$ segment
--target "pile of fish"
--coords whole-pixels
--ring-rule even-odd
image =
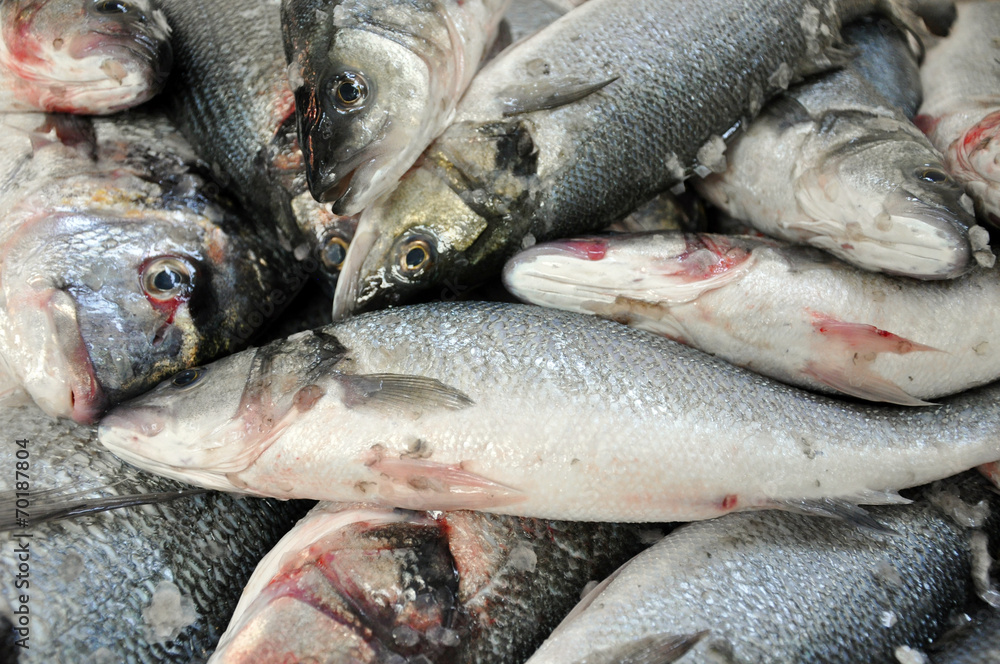
[[[912,664],[997,661],[1000,597],[991,563],[1000,546],[1000,348],[992,337],[1000,312],[1000,277],[990,239],[1000,222],[1000,2],[929,0],[426,0],[6,0],[0,7],[0,416],[7,437],[0,460],[0,662],[608,663],[861,661]]]

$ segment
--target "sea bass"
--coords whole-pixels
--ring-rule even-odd
[[[93,114],[108,114],[144,102],[160,91],[170,70],[172,58],[167,21],[154,0],[4,0],[0,5],[0,111],[22,111],[33,110]]]
[[[965,477],[925,489],[913,505],[871,508],[872,515],[896,534],[878,535],[835,521],[778,512],[730,515],[712,522],[684,525],[619,569],[604,585],[583,600],[530,660],[530,664],[674,661],[670,659],[642,659],[671,637],[707,633],[681,661],[687,664],[730,662],[753,664],[801,662],[899,664],[897,653],[904,649],[920,650],[947,628],[950,613],[961,609],[972,596],[973,538],[985,534],[996,544],[1000,499],[977,478]],[[974,524],[959,523],[941,506],[944,491],[989,513]]]
[[[259,664],[296,661],[411,662],[428,661],[476,664],[507,664],[524,661],[573,606],[588,582],[600,580],[643,547],[644,534],[635,526],[544,521],[471,512],[417,513],[370,506],[320,503],[258,564],[211,662]]]
[[[331,203],[334,214],[354,215],[391,190],[429,144],[450,124],[459,100],[497,34],[498,25],[511,0],[435,0],[420,2],[409,0],[282,0],[282,23],[286,57],[293,75],[300,142],[310,188],[315,199]]]
[[[1000,121],[1000,46],[995,38],[1000,32],[1000,5],[994,2],[963,2],[958,5],[958,18],[947,37],[929,51],[921,69],[924,99],[917,122],[937,148],[943,152],[949,172],[963,185],[975,203],[977,215],[995,226],[1000,226],[1000,166],[998,160]]]
[[[1000,269],[977,267],[961,278],[935,283],[896,278],[859,270],[811,249],[757,238],[669,232],[662,233],[563,240],[534,246],[515,256],[503,271],[506,288],[526,302],[606,317],[686,343],[733,363],[788,383],[825,392],[836,391],[871,400],[913,405],[1000,379],[1000,348],[992,341],[992,332],[1000,323]]]
[[[680,344],[595,317],[524,305],[467,303],[429,304],[373,313],[182,372],[150,392],[110,412],[101,423],[100,441],[125,460],[157,473],[206,487],[280,497],[372,502],[415,509],[470,509],[543,518],[606,521],[663,521],[704,519],[737,510],[783,507],[799,510],[804,502],[833,498],[872,502],[894,501],[892,491],[943,477],[1000,458],[1000,384],[964,393],[941,406],[918,410],[841,401],[787,387]]]
[[[840,25],[875,9],[907,14],[899,2],[831,2],[816,0],[763,0],[735,5],[709,0],[679,3],[668,0],[590,0],[486,64],[467,90],[451,126],[430,146],[423,159],[388,197],[364,211],[335,296],[335,319],[358,307],[394,301],[438,283],[473,283],[501,270],[503,262],[526,243],[599,230],[663,190],[679,184],[692,172],[725,169],[725,139],[740,120],[754,116],[769,97],[803,76],[842,62]]]
[[[22,388],[49,414],[91,422],[107,405],[136,394],[181,369],[246,345],[253,332],[295,294],[286,291],[294,259],[280,248],[273,232],[253,227],[228,197],[223,195],[189,145],[162,116],[135,114],[102,119],[36,114],[0,115],[0,304],[0,381],[7,389]]]
[[[286,72],[281,33],[279,0],[172,0],[163,7],[173,28],[175,65],[168,91],[173,115],[179,126],[216,174],[258,218],[258,223],[275,225],[281,234],[282,244],[297,251],[300,269],[308,279],[321,279],[331,293],[353,233],[355,222],[334,216],[329,207],[318,203],[309,194],[302,153],[296,133],[295,102]]]
[[[913,90],[919,95],[919,73],[904,35],[885,22],[863,21],[844,28],[845,39],[860,52],[845,68],[794,87],[775,100],[727,150],[728,164],[725,171],[694,182],[699,193],[728,214],[773,237],[816,246],[862,268],[924,279],[952,278],[968,271],[973,254],[967,232],[975,223],[972,206],[960,185],[946,173],[941,155],[907,117],[902,108],[909,106],[911,117]]]
[[[28,627],[14,638],[27,637],[27,649],[16,648],[18,664],[72,664],[110,662],[193,664],[206,661],[229,619],[255,564],[305,511],[307,505],[212,494],[13,529],[0,537],[0,622],[9,621],[24,630],[17,611],[29,611]],[[50,501],[46,490],[71,487],[81,494],[145,494],[185,488],[124,465],[97,445],[94,429],[49,417],[32,405],[0,409],[0,425],[8,435],[0,448],[0,463],[10,470],[0,480],[0,494],[19,488],[24,513],[34,519]],[[28,569],[26,578],[18,568],[22,562]],[[107,499],[98,495],[93,502],[100,503]]]

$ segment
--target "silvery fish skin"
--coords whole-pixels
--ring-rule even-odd
[[[681,661],[686,663],[733,662],[749,664],[804,662],[898,664],[894,653],[902,646],[919,650],[946,629],[950,613],[962,608],[972,596],[972,536],[986,532],[996,544],[998,498],[980,479],[967,477],[928,489],[912,505],[871,508],[871,514],[896,535],[878,535],[833,520],[776,512],[728,515],[720,519],[681,527],[616,571],[603,588],[586,597],[530,660],[530,664],[580,663],[597,664],[625,661],[663,661],[639,659],[667,636],[709,632]],[[954,495],[990,515],[973,526],[955,521],[942,505],[941,494]]]
[[[694,182],[699,193],[728,214],[773,237],[818,247],[860,268],[925,279],[955,278],[970,269],[973,253],[967,230],[975,224],[971,203],[960,185],[947,174],[940,154],[900,108],[912,102],[914,83],[919,94],[917,65],[904,36],[886,22],[859,22],[844,29],[845,38],[860,49],[858,57],[844,68],[793,88],[770,105],[728,149],[728,169]],[[866,62],[868,73],[857,66],[858,60]]]
[[[373,506],[320,503],[258,564],[211,662],[217,664],[324,661],[381,662],[432,661],[477,664],[523,662],[573,606],[588,582],[599,580],[644,547],[638,527],[615,524],[586,524],[533,520],[471,512],[418,513]]]
[[[456,106],[497,34],[497,27],[511,0],[282,0],[282,23],[286,56],[297,85],[295,95],[299,132],[310,190],[317,200],[331,203],[335,214],[354,215],[393,189],[431,141],[451,123]]]
[[[1000,349],[993,343],[992,332],[1000,323],[1000,271],[979,266],[961,278],[933,283],[897,278],[859,270],[814,250],[760,238],[666,232],[628,236],[593,237],[539,244],[516,255],[504,268],[504,283],[519,299],[534,304],[599,315],[677,340],[757,372],[799,387],[912,406],[1000,379]]]
[[[725,137],[739,120],[755,115],[767,98],[804,75],[828,68],[839,58],[841,24],[875,9],[907,13],[899,3],[802,0],[757,0],[721,9],[717,0],[691,2],[590,0],[486,64],[471,84],[450,127],[430,146],[423,159],[392,194],[364,211],[335,296],[335,319],[359,307],[380,305],[437,284],[466,285],[499,271],[504,261],[525,243],[598,230],[628,213],[660,191],[681,183],[693,170],[724,169]]]
[[[303,504],[209,494],[153,505],[121,509],[12,530],[0,536],[0,621],[11,620],[18,627],[19,596],[28,594],[29,623],[26,649],[16,648],[18,664],[80,664],[86,662],[175,663],[191,664],[205,661],[214,648],[255,565],[305,511]],[[87,494],[144,494],[186,488],[122,464],[98,446],[93,428],[51,418],[32,405],[0,409],[0,425],[8,435],[0,449],[0,463],[10,470],[0,481],[0,493],[15,489],[15,481],[29,483],[26,512],[33,518],[48,501],[42,490],[68,486]],[[27,562],[28,574],[19,578],[18,563]],[[27,547],[28,561],[18,560],[19,547]],[[14,472],[19,461],[28,466],[18,478]],[[22,448],[15,439],[28,441]]]
[[[220,178],[237,194],[247,209],[255,212],[261,225],[277,225],[284,245],[297,249],[300,260],[301,281],[319,278],[331,292],[353,233],[354,222],[333,215],[328,206],[317,203],[308,192],[303,159],[296,132],[294,95],[287,78],[281,33],[279,0],[172,0],[163,7],[173,28],[175,63],[168,92],[177,124]]]
[[[170,28],[155,0],[6,0],[0,4],[0,111],[40,111],[94,114],[108,114],[146,101],[159,92],[165,82],[171,66]]]
[[[958,4],[958,18],[947,37],[930,50],[921,68],[921,77],[924,89],[924,99],[917,122],[937,148],[944,153],[946,166],[974,200],[978,217],[996,226],[1000,225],[1000,166],[997,162],[1000,124],[1000,45],[994,40],[1000,29],[1000,7],[994,2],[963,2]]]
[[[93,121],[79,116],[48,116],[41,114],[3,114],[0,148],[0,245],[3,257],[0,263],[0,371],[8,388],[21,387],[49,414],[91,422],[107,405],[137,394],[183,368],[243,347],[258,326],[293,294],[283,292],[293,259],[279,250],[274,235],[252,227],[206,173],[206,165],[195,157],[190,147],[164,117],[137,114]]]
[[[428,304],[373,313],[229,357],[201,369],[188,371],[109,413],[100,424],[100,441],[117,455],[141,467],[200,486],[280,497],[372,502],[415,509],[469,509],[542,518],[601,521],[664,521],[705,519],[736,510],[798,506],[802,500],[894,501],[892,491],[937,479],[1000,458],[999,385],[967,392],[938,406],[918,410],[835,400],[782,385],[680,344],[595,317],[524,305],[464,302]]]

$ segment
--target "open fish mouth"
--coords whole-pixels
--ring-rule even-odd
[[[947,152],[949,165],[956,178],[961,181],[976,203],[977,210],[995,226],[1000,227],[1000,110],[988,115],[952,143]]]

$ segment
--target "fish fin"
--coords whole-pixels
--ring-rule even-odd
[[[933,39],[924,22],[915,10],[919,6],[927,3],[914,0],[881,0],[880,7],[881,12],[891,20],[893,24],[904,33],[912,37],[910,45],[918,61],[922,61],[924,57],[927,43],[932,43]],[[925,14],[930,15],[926,10]],[[932,17],[931,22],[935,22]]]
[[[799,101],[793,97],[785,93],[781,93],[768,102],[766,113],[779,122],[779,127],[783,130],[795,125],[814,120],[806,107]]]
[[[838,498],[823,498],[819,499],[785,499],[770,501],[765,507],[811,516],[818,516],[830,518],[835,518],[858,528],[885,534],[899,535],[896,531],[878,522],[865,510],[849,500]]]
[[[842,496],[841,500],[847,501],[859,505],[907,505],[912,503],[913,501],[902,496],[897,492],[893,490],[866,490],[847,496]]]
[[[460,466],[443,464],[423,459],[387,458],[375,451],[374,456],[366,461],[366,466],[386,480],[378,482],[378,492],[387,504],[417,510],[448,510],[463,509],[480,510],[523,501],[526,497],[522,491],[499,483],[464,469]]]
[[[536,83],[529,86],[508,89],[500,95],[505,108],[501,114],[505,117],[509,117],[544,110],[551,110],[580,100],[598,91],[617,80],[620,76],[615,76],[597,83],[582,83],[578,81],[568,80],[555,81],[542,87]]]
[[[420,412],[427,408],[435,409],[439,408],[458,410],[474,404],[473,400],[462,392],[436,379],[420,376],[384,373],[384,374],[341,375],[336,378],[345,389],[344,402],[348,407],[368,405],[388,406],[396,410]]]
[[[810,311],[815,331],[844,345],[853,350],[866,353],[877,353],[884,352],[896,354],[905,354],[918,351],[930,351],[941,352],[939,349],[915,342],[872,325],[842,321],[825,314]]]
[[[31,509],[27,517],[22,517],[14,508],[16,491],[0,491],[0,504],[6,507],[0,513],[0,532],[12,530],[16,528],[27,528],[43,523],[72,517],[83,516],[125,507],[167,502],[180,498],[205,493],[206,489],[189,489],[170,492],[160,492],[87,498],[77,498],[82,494],[90,493],[94,489],[72,490],[60,488],[39,491],[33,490],[32,495]]]
[[[870,401],[884,402],[906,406],[930,406],[935,404],[914,397],[903,390],[898,385],[879,376],[862,365],[839,365],[833,362],[809,362],[802,372],[830,388],[847,395]]]
[[[619,645],[594,651],[588,660],[592,661],[613,662],[617,664],[670,664],[677,661],[681,658],[709,633],[709,629],[694,633],[678,635],[668,634],[657,634],[648,636]]]

